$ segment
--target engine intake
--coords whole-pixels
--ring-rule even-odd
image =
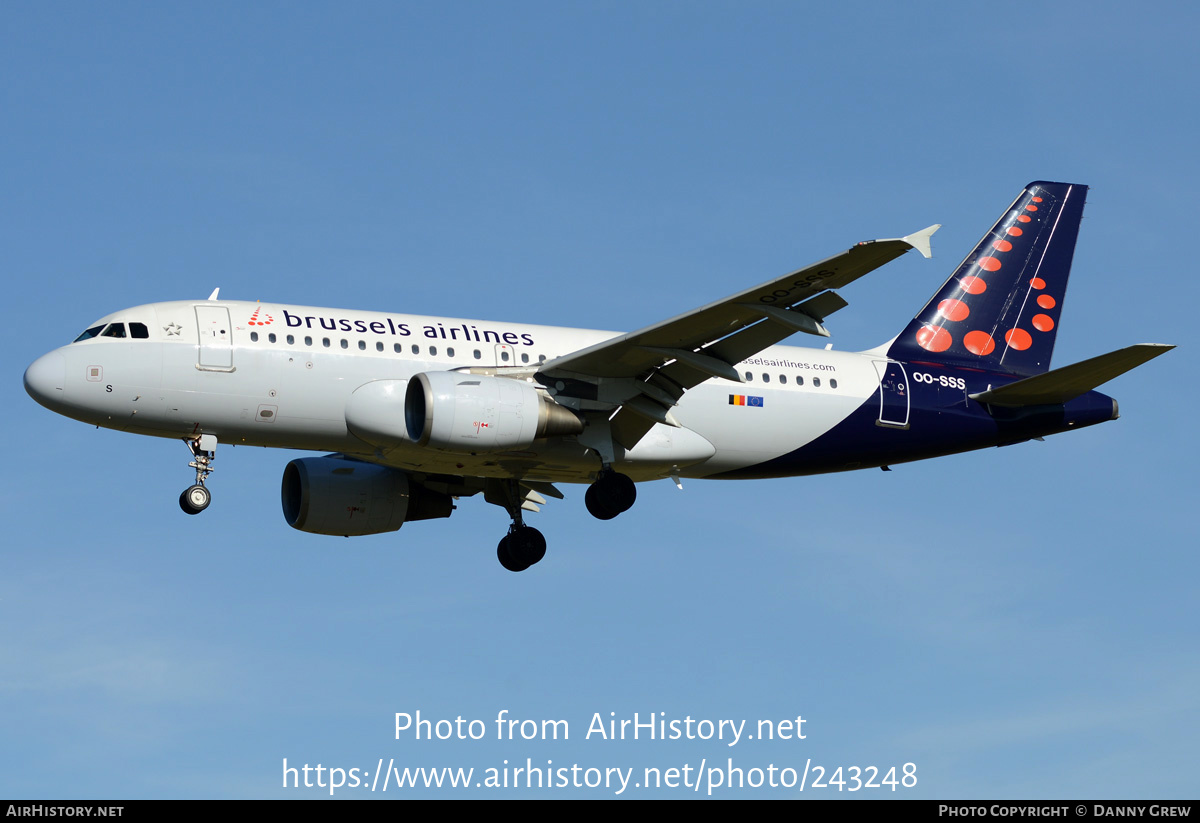
[[[554,402],[529,383],[514,379],[450,372],[417,373],[408,383],[405,398],[405,420],[408,437],[419,445],[460,452],[483,452],[526,448],[539,438],[580,434],[584,424],[571,410]]]
[[[354,536],[396,531],[408,521],[449,517],[454,507],[450,495],[432,491],[413,481],[406,472],[340,457],[298,458],[288,463],[283,473],[281,495],[284,516],[289,525],[301,531],[329,535]]]

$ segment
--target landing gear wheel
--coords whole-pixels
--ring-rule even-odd
[[[620,513],[607,508],[597,492],[596,483],[587,488],[585,495],[585,504],[590,514],[594,517],[601,520],[609,520],[614,518]]]
[[[497,556],[500,563],[506,570],[513,572],[518,572],[523,571],[528,567],[517,562],[513,559],[509,550],[509,536],[506,535],[498,544],[497,552]]]
[[[182,492],[179,498],[179,504],[183,512],[189,515],[196,515],[206,509],[211,501],[211,494],[204,485],[207,478],[214,470],[212,465],[218,440],[213,434],[202,434],[193,438],[183,438],[194,458],[188,465],[196,470],[196,478],[194,484]]]
[[[585,503],[589,511],[594,517],[604,520],[611,519],[631,508],[636,500],[636,487],[632,479],[625,475],[609,470],[600,473],[595,482],[590,486],[585,494]]]
[[[205,486],[197,484],[190,487],[182,492],[179,498],[180,507],[186,514],[193,515],[198,514],[207,508],[211,501],[211,495]]]
[[[523,526],[514,529],[499,542],[497,556],[503,568],[513,572],[523,571],[543,559],[546,552],[546,542],[544,537],[538,530],[531,527]]]

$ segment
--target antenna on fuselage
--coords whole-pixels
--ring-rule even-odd
[[[219,287],[214,289],[214,290],[207,299],[209,301],[214,301],[218,300]]]

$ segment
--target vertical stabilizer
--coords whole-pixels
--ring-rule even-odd
[[[946,362],[1028,376],[1048,371],[1087,192],[1083,185],[1037,181],[1029,184],[935,295],[892,343],[887,354],[897,360]]]

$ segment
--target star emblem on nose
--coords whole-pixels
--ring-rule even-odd
[[[173,322],[163,327],[163,329],[168,336],[179,336],[182,327]]]

